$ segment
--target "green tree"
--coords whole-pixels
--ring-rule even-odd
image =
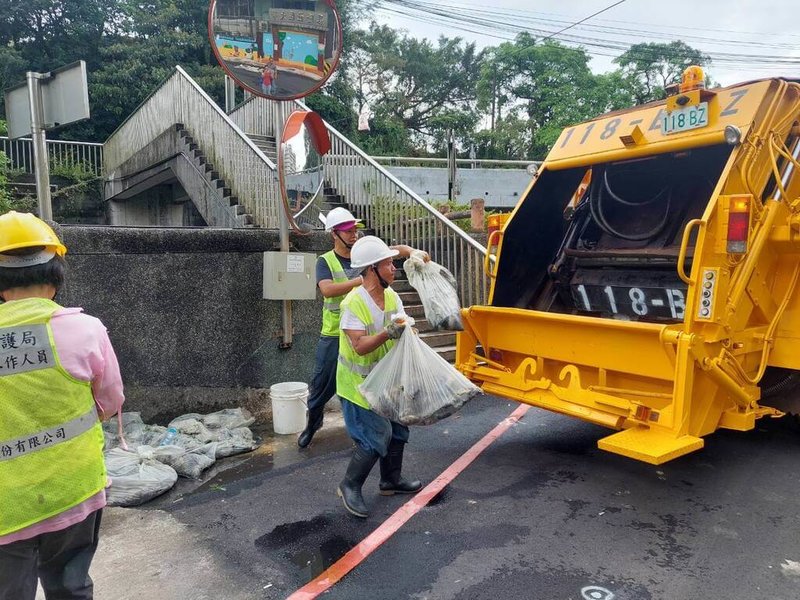
[[[475,86],[479,72],[480,58],[473,44],[466,44],[459,38],[440,37],[436,44],[426,39],[420,40],[405,35],[387,26],[380,26],[373,22],[368,29],[356,32],[348,75],[355,91],[358,110],[365,104],[370,105],[377,118],[400,121],[411,134],[412,142],[421,147],[442,142],[445,128],[456,128],[456,134],[462,137],[470,135],[477,120],[475,109]]]
[[[621,67],[625,82],[638,104],[664,98],[666,86],[679,81],[684,69],[691,65],[706,66],[711,61],[708,56],[681,41],[667,43],[640,43],[634,45],[613,61]]]
[[[512,42],[506,42],[492,49],[481,73],[478,89],[479,106],[484,110],[491,106],[490,117],[496,131],[504,118],[513,117],[517,126],[523,122],[529,130],[528,137],[529,145],[524,155],[515,158],[542,158],[565,126],[583,120],[604,110],[599,107],[609,104],[599,93],[605,81],[592,74],[588,66],[589,57],[584,50],[566,47],[555,41],[540,42],[526,33],[522,33]],[[508,128],[504,128],[500,138],[508,138]]]

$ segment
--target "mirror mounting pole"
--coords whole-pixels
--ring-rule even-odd
[[[279,348],[284,349],[289,349],[292,345],[292,307],[291,300],[282,300],[282,323],[283,333]],[[280,235],[280,248],[281,252],[288,252],[290,248],[289,245],[289,218],[284,207],[281,211],[281,218],[279,219],[280,227],[279,231]],[[276,133],[282,129],[283,117],[283,112],[281,109],[281,103],[274,101],[270,102],[273,113],[273,121]],[[283,207],[284,203],[279,203]]]

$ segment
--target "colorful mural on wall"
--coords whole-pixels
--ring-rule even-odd
[[[255,40],[241,37],[237,37],[216,35],[215,38],[217,48],[221,56],[227,60],[235,59],[248,60],[256,60],[258,56],[258,47]]]

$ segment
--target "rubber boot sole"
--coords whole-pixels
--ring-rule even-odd
[[[415,494],[421,491],[422,487],[418,488],[418,489],[411,491],[397,490],[393,489],[389,490],[379,490],[379,494],[383,496],[391,496],[397,494]]]
[[[339,488],[337,486],[337,496],[341,498],[344,506],[347,511],[351,514],[357,517],[364,519],[368,517],[368,513],[361,513],[356,511],[349,506],[348,505],[344,498],[344,496]]]

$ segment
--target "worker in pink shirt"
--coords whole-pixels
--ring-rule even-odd
[[[34,600],[39,579],[48,599],[92,599],[94,586],[88,572],[97,544],[107,478],[103,458],[103,433],[99,422],[118,413],[125,399],[117,360],[103,323],[75,308],[64,308],[52,300],[64,282],[66,249],[50,227],[32,214],[11,212],[0,216],[0,357],[0,600]]]

